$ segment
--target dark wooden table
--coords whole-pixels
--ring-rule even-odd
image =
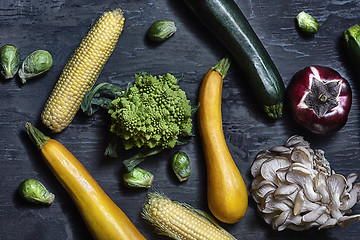
[[[65,64],[93,23],[104,11],[121,5],[126,18],[125,28],[113,53],[99,77],[98,82],[111,82],[125,87],[136,72],[145,71],[155,75],[169,73],[184,77],[180,84],[194,105],[197,101],[197,95],[202,77],[208,69],[229,53],[211,33],[207,30],[181,1],[158,0],[145,1],[115,0],[93,1],[49,1],[19,1],[1,0],[0,5],[0,44],[13,43],[19,48],[22,60],[33,51],[41,48],[51,52],[54,62],[52,69],[42,77],[22,85],[18,79],[0,80],[0,239],[46,240],[55,239],[80,240],[92,239],[71,199],[49,170],[24,131],[25,122],[30,121],[50,136],[64,144],[83,164],[106,192],[121,208],[147,239],[168,239],[154,233],[152,227],[140,217],[140,211],[147,193],[157,188],[174,200],[186,202],[197,208],[208,211],[206,200],[206,172],[203,154],[195,120],[194,128],[196,135],[190,144],[167,151],[144,162],[141,167],[153,173],[155,179],[151,190],[126,189],[121,180],[123,169],[121,159],[108,159],[102,156],[109,137],[108,129],[109,117],[102,111],[89,118],[79,111],[69,128],[58,134],[51,134],[40,122],[40,114],[45,102]],[[237,0],[237,2],[275,62],[286,85],[294,73],[308,65],[317,64],[332,67],[349,80],[353,91],[353,103],[347,124],[335,134],[320,136],[310,133],[295,123],[286,108],[283,118],[276,121],[269,120],[262,111],[249,91],[244,78],[237,65],[233,63],[224,82],[222,108],[224,132],[231,153],[244,178],[248,189],[251,183],[250,167],[257,152],[272,146],[283,144],[290,135],[304,135],[314,148],[322,148],[335,172],[346,175],[352,172],[360,173],[360,89],[359,82],[344,53],[342,32],[349,27],[360,22],[360,2],[356,0],[338,1],[311,1],[291,0],[277,1],[255,0],[251,1]],[[355,223],[346,229],[338,227],[320,231],[315,229],[301,232],[290,231],[276,232],[257,215],[255,202],[250,197],[249,206],[245,218],[233,225],[221,224],[238,239],[359,239],[360,223]],[[30,205],[17,195],[17,187],[25,178],[35,178],[44,183],[56,196],[55,202],[49,207]],[[144,36],[152,21],[165,20],[174,20],[178,29],[175,35],[161,44],[151,44]],[[188,153],[191,159],[192,175],[188,181],[179,183],[172,173],[169,163],[171,154],[180,149]],[[302,10],[309,12],[320,21],[320,30],[313,38],[305,38],[295,28],[295,16]],[[359,213],[360,207],[355,205],[352,212]]]

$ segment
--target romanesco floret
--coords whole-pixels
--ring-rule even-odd
[[[112,121],[110,131],[120,136],[126,150],[135,147],[139,148],[143,146],[152,148],[156,147],[167,148],[173,148],[177,142],[179,135],[190,135],[192,128],[191,111],[190,100],[188,100],[184,91],[180,89],[176,78],[172,75],[168,73],[163,76],[156,77],[146,73],[135,75],[135,83],[128,89],[124,95],[113,100],[109,109]]]

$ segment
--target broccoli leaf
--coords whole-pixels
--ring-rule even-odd
[[[191,114],[192,114],[196,113],[200,106],[200,102],[197,103],[199,104],[192,106],[191,107]]]
[[[128,171],[130,171],[139,164],[147,158],[147,157],[158,154],[159,153],[163,150],[163,148],[157,147],[155,148],[147,149],[140,152],[136,154],[130,158],[123,161],[123,163]]]
[[[192,131],[189,135],[185,136],[178,136],[178,138],[176,144],[177,145],[183,145],[187,144],[191,142],[191,137],[195,135],[191,135],[193,134]]]
[[[81,104],[81,108],[83,112],[84,112],[89,116],[93,115],[96,112],[101,108],[103,108],[107,109],[110,107],[111,103],[116,97],[121,95],[123,92],[122,88],[117,85],[108,83],[101,83],[91,90],[92,91],[87,92]]]
[[[114,135],[113,136],[109,142],[108,145],[105,150],[104,155],[109,157],[116,158],[117,158],[121,155],[119,154],[122,144],[120,136]]]

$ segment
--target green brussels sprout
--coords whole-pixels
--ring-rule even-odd
[[[19,68],[20,60],[20,54],[18,50],[15,46],[10,44],[5,44],[7,45],[3,45],[0,49],[0,55],[2,71],[1,72],[5,79],[9,79],[14,77],[17,72]]]
[[[26,200],[32,203],[41,204],[46,204],[50,205],[54,200],[55,196],[54,194],[49,192],[42,183],[34,179],[27,179],[21,183],[18,189],[19,194]]]
[[[130,188],[150,188],[152,184],[154,178],[152,174],[149,172],[138,167],[136,167],[131,170],[131,171],[124,174],[123,175],[123,179],[126,186]]]
[[[303,11],[302,11],[296,17],[299,29],[304,33],[309,34],[314,34],[318,31],[319,27],[319,23],[318,22],[315,18],[308,14]]]
[[[190,164],[189,158],[187,154],[181,151],[177,151],[172,157],[171,164],[172,164],[172,168],[174,172],[177,177],[181,182],[186,180],[190,177],[191,173]]]
[[[161,42],[167,39],[175,33],[177,29],[174,22],[170,21],[161,20],[153,23],[149,28],[147,34],[148,38],[153,41],[157,42]]]
[[[38,76],[44,73],[49,70],[52,66],[52,62],[53,63],[51,54],[47,51],[43,50],[37,50],[32,53],[28,56],[26,57],[18,74],[21,79],[22,83],[25,84],[28,79]]]

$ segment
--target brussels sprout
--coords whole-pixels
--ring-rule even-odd
[[[54,194],[49,192],[42,183],[34,179],[27,179],[21,183],[18,189],[19,194],[26,200],[32,203],[41,204],[46,204],[50,205],[54,200],[55,196]]]
[[[20,58],[20,54],[18,50],[15,46],[10,44],[5,44],[7,45],[3,45],[0,49],[0,56],[2,69],[1,73],[4,77],[5,79],[9,79],[14,77],[19,68]]]
[[[172,162],[172,168],[179,181],[183,181],[187,180],[190,176],[191,175],[190,164],[189,158],[187,154],[183,152],[179,151],[172,156],[171,164]]]
[[[52,66],[52,62],[53,63],[51,54],[47,51],[43,50],[37,50],[30,54],[24,61],[20,70],[19,71],[19,75],[23,84],[25,84],[28,78],[29,79],[38,76],[44,73],[49,70]]]
[[[318,22],[315,18],[308,14],[303,11],[299,13],[296,18],[297,20],[298,26],[301,31],[306,34],[314,34],[318,31],[319,27],[319,23]]]
[[[138,167],[134,167],[130,172],[123,174],[123,179],[126,186],[132,188],[150,188],[150,187],[152,184],[154,178],[152,174],[149,172]]]
[[[167,39],[175,33],[177,29],[175,26],[175,23],[171,21],[160,20],[153,23],[149,28],[147,34],[148,38],[153,41],[157,42],[161,42]]]

